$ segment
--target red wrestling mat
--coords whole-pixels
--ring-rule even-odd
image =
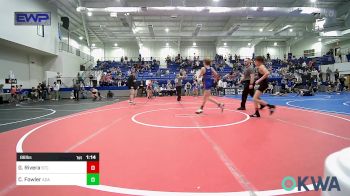
[[[350,124],[350,117],[283,107],[279,107],[273,116],[269,116],[267,110],[261,112],[262,119],[249,119],[248,114],[252,112],[252,107],[246,113],[233,110],[239,106],[239,101],[221,98],[227,109],[222,113],[213,104],[208,103],[202,115],[194,115],[195,111],[200,104],[201,98],[184,97],[181,103],[176,102],[176,97],[164,97],[148,101],[138,97],[136,106],[130,106],[127,101],[63,117],[0,134],[1,155],[0,166],[2,173],[0,184],[0,195],[108,195],[112,194],[145,195],[248,195],[252,192],[262,195],[278,195],[291,193],[282,189],[281,182],[285,176],[322,176],[324,161],[328,155],[350,145],[350,134],[347,130]],[[16,150],[26,152],[100,152],[100,173],[101,185],[89,187],[67,186],[15,186],[15,173]],[[320,195],[320,192],[309,191],[297,195]]]

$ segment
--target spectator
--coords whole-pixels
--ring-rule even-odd
[[[193,81],[192,89],[193,87],[193,96],[195,96],[195,97],[199,95],[199,85],[196,79]]]
[[[74,99],[77,101],[79,101],[80,95],[80,86],[79,82],[77,82],[73,85],[74,95]]]
[[[332,73],[331,69],[328,67],[326,71],[326,81],[329,81],[330,83],[330,77]]]
[[[62,83],[62,79],[61,81],[62,74],[59,73],[61,72],[57,72],[56,78],[56,82],[61,85]]]
[[[113,92],[111,92],[110,89],[107,93],[107,99],[112,99],[114,96]]]
[[[60,92],[59,94],[60,88],[60,84],[59,84],[55,82],[54,83],[53,88],[54,96],[53,100],[59,100],[60,96]]]
[[[191,94],[191,90],[192,86],[190,82],[187,82],[185,85],[185,90],[186,96],[190,96]]]
[[[4,84],[0,84],[0,94],[3,94],[3,90]]]
[[[339,59],[341,63],[343,62],[342,59],[342,54],[339,48],[338,55]]]
[[[339,77],[339,72],[337,68],[334,73],[335,81],[338,81]]]
[[[100,92],[95,88],[92,88],[91,93],[92,93],[92,97],[93,101],[96,101],[97,99],[100,100],[102,99]]]
[[[147,97],[148,99],[152,99],[153,95],[153,85],[151,79],[146,86]]]

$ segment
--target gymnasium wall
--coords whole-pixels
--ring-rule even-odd
[[[220,55],[226,56],[228,59],[228,57],[231,53],[234,57],[235,54],[240,55],[241,58],[252,58],[252,54],[254,53],[254,47],[248,46],[248,42],[226,42],[227,45],[225,46],[224,47],[223,43],[217,46],[216,49],[216,53]]]
[[[325,54],[329,51],[330,47],[327,45],[325,45],[324,41],[319,42],[317,37],[304,37],[306,38],[302,39],[291,45],[291,50],[292,54],[298,58],[304,56],[304,50],[308,50],[315,49],[315,56],[321,56]]]
[[[119,61],[122,56],[124,57],[127,56],[130,58],[137,58],[139,54],[139,48],[136,42],[118,42],[118,46],[114,46],[114,43],[106,44],[105,45],[102,50],[104,50],[103,52],[105,56],[105,58],[110,59],[114,59],[115,57],[115,60]]]
[[[91,52],[92,56],[94,56],[96,60],[99,59],[115,60],[119,61],[121,56],[128,56],[129,58],[133,58],[133,60],[137,60],[139,53],[147,60],[151,57],[155,58],[163,63],[166,57],[169,55],[172,57],[176,56],[179,52],[179,50],[177,42],[168,42],[170,46],[166,46],[166,42],[159,42],[155,41],[153,42],[143,42],[143,46],[139,47],[136,42],[119,42],[117,47],[113,46],[113,44],[97,45]],[[180,49],[180,54],[184,57],[193,56],[195,52],[197,56],[205,57],[209,57],[213,58],[216,53],[216,48],[214,42],[197,42],[197,46],[193,46],[193,42],[181,42]]]
[[[191,57],[193,60],[194,53],[202,59],[206,57],[213,58],[215,57],[216,51],[216,46],[214,42],[209,42],[209,41],[207,42],[196,42],[196,46],[193,46],[193,42],[181,42],[180,49],[180,53],[183,58],[187,57]]]
[[[73,54],[62,51],[57,56],[51,57],[44,56],[42,62],[43,70],[45,71],[60,72],[62,75],[62,77],[76,77],[78,72],[80,71],[80,64],[84,64],[85,60],[81,59],[83,58],[78,57]]]
[[[350,39],[346,40],[344,40],[334,43],[329,46],[332,48],[339,48],[341,49],[341,53],[344,55],[348,54],[350,51]]]
[[[33,54],[12,48],[0,46],[0,64],[1,68],[0,75],[0,83],[4,84],[6,77],[7,79],[11,70],[17,79],[18,84],[22,84],[26,88],[31,88],[32,86],[36,86],[39,82],[43,81],[43,71],[42,60],[41,55]],[[11,85],[5,85],[5,88],[9,88]]]
[[[9,77],[9,72],[11,71],[15,74],[18,84],[22,84],[26,88],[30,88],[38,85],[38,83],[46,80],[45,71],[58,72],[62,73],[63,77],[76,77],[76,76],[80,69],[80,65],[84,64],[85,60],[73,54],[62,51],[63,52],[58,52],[58,55],[50,55],[46,53],[42,53],[36,50],[31,49],[27,47],[20,47],[20,45],[15,47],[10,47],[2,43],[0,46],[0,83],[4,84],[5,79]],[[5,88],[9,88],[10,86],[6,84]]]
[[[0,2],[2,5],[6,4],[6,6],[0,6],[0,25],[1,29],[0,34],[0,38],[14,42],[20,44],[52,54],[57,54],[58,50],[58,24],[57,11],[52,4],[50,4],[45,0],[0,0]],[[20,12],[18,11],[35,12],[42,12],[47,11],[51,12],[51,26],[45,26],[45,37],[42,37],[37,34],[37,26],[14,26],[14,12]]]
[[[261,42],[255,46],[255,55],[258,56],[265,56],[266,58],[266,54],[269,53],[271,57],[271,58],[275,59],[276,58],[283,59],[285,54],[289,53],[288,52],[286,46],[286,42],[277,42],[277,46],[274,46],[274,42]]]

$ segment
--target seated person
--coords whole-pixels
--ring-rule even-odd
[[[100,93],[96,88],[92,88],[91,92],[92,94],[93,101],[96,101],[97,99],[101,100],[102,98]]]
[[[109,90],[107,94],[107,99],[112,99],[114,96],[113,92],[112,92]]]
[[[34,88],[36,87],[32,87],[31,91],[29,95],[31,100],[38,100],[39,96],[38,98],[38,91]]]

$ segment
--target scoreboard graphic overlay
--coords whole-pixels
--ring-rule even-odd
[[[100,185],[99,170],[99,153],[17,153],[16,170],[16,185]]]

